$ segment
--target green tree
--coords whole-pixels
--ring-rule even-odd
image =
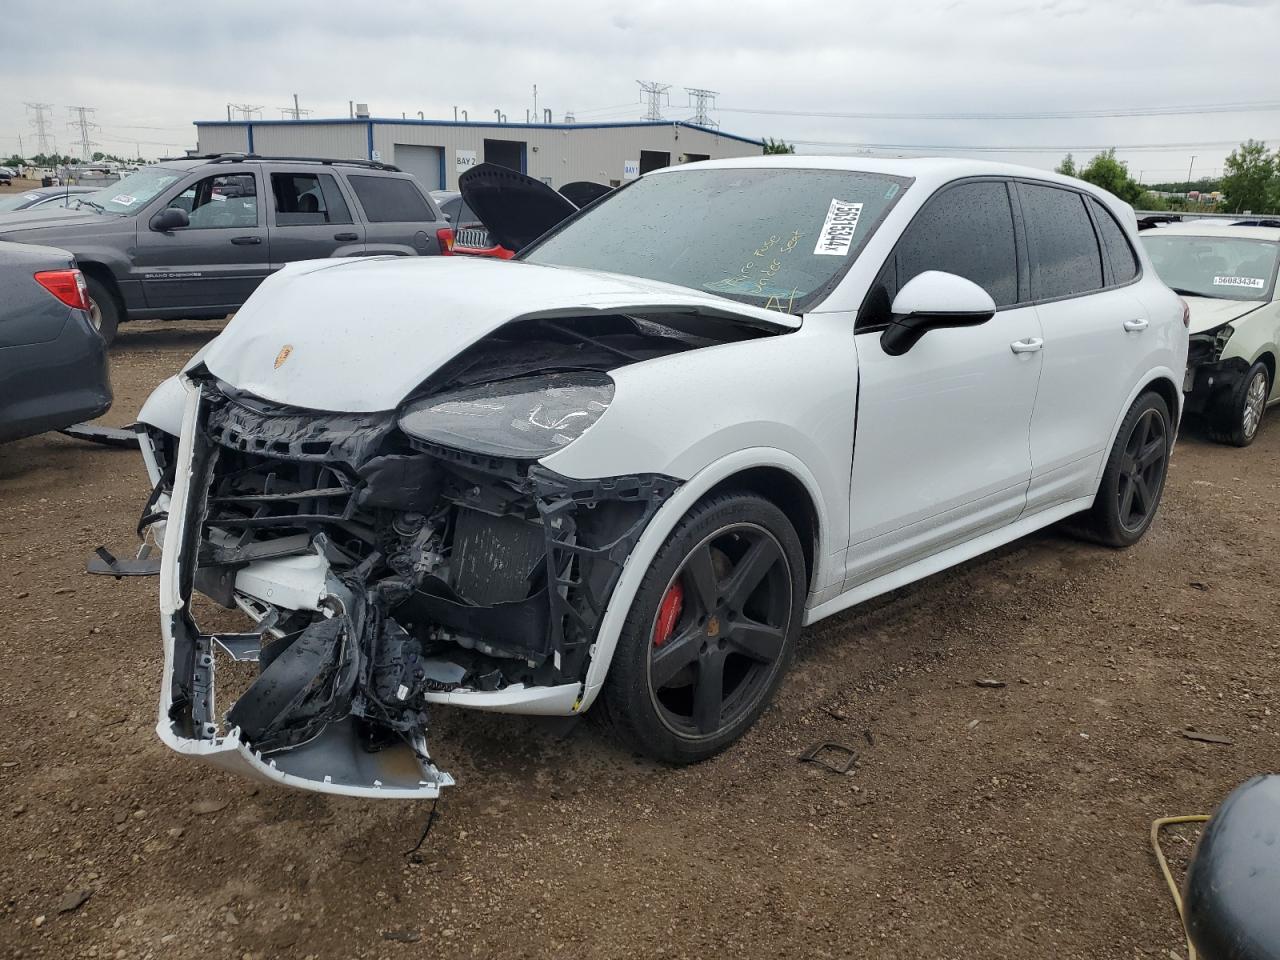
[[[1144,188],[1132,178],[1124,164],[1116,159],[1114,147],[1095,156],[1078,174],[1081,179],[1107,190],[1126,202],[1133,205],[1144,193]]]
[[[782,140],[774,140],[771,138],[765,138],[763,154],[795,154],[795,147]]]
[[[1068,153],[1063,160],[1055,169],[1056,172],[1062,175],[1074,177],[1078,175],[1072,154]]]
[[[1227,157],[1224,164],[1223,189],[1226,207],[1236,214],[1248,210],[1258,214],[1265,211],[1275,203],[1277,191],[1280,187],[1277,183],[1277,157],[1269,152],[1264,142],[1249,139]]]
[[[14,153],[5,160],[0,165],[10,167],[20,167],[26,165],[26,161],[15,153]]]
[[[105,159],[107,155],[100,151],[95,151],[92,155],[92,162],[99,162]]]

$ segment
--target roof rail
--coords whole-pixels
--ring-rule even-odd
[[[326,165],[348,165],[394,172],[401,172],[399,167],[377,161],[358,159],[342,159],[300,156],[263,155],[252,153],[242,153],[230,152],[190,158],[191,159],[207,159],[210,163],[237,162],[249,160],[254,161],[271,161],[316,163]]]

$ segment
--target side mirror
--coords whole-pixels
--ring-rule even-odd
[[[906,353],[931,329],[972,326],[986,322],[994,316],[996,306],[991,296],[975,283],[959,276],[941,271],[925,271],[912,279],[899,291],[892,304],[892,320],[881,336],[881,346],[887,355],[896,356]]]
[[[186,211],[176,207],[168,207],[155,213],[149,223],[150,229],[159,232],[168,232],[175,229],[189,227],[190,219]]]

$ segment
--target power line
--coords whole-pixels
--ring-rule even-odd
[[[979,120],[983,121],[1020,120],[1085,119],[1161,116],[1280,111],[1280,100],[1212,104],[1116,108],[1069,111],[998,112],[848,112],[814,111],[745,107],[717,107],[718,111],[758,115],[787,116],[811,118],[873,120]]]
[[[309,116],[313,111],[309,109],[303,109],[299,107],[298,93],[293,94],[293,106],[289,107],[279,108],[283,118],[298,120],[305,116]]]
[[[638,81],[642,94],[647,101],[647,107],[643,119],[657,121],[664,119],[661,112],[661,99],[666,98],[669,106],[669,98],[667,94],[671,85],[648,81]]]
[[[1016,145],[895,144],[860,142],[793,140],[796,145],[823,147],[844,147],[869,150],[935,151],[952,151],[966,153],[996,152],[1001,153],[1046,153],[1114,149],[1122,151],[1170,151],[1184,149],[1232,146],[1238,145],[1238,140],[1137,144],[1096,144],[1040,145],[1034,146]]]

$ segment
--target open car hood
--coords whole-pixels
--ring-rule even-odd
[[[459,177],[459,189],[466,203],[487,229],[491,239],[507,249],[517,252],[576,211],[578,206],[543,182],[513,170],[484,162],[467,171]]]
[[[1262,301],[1252,301],[1192,296],[1183,296],[1190,310],[1190,334],[1196,334],[1209,330],[1248,314],[1264,305]]]
[[[203,360],[209,371],[224,382],[262,398],[287,405],[323,411],[366,412],[393,410],[425,379],[468,346],[515,319],[636,311],[694,311],[776,330],[800,327],[800,318],[678,286],[635,277],[569,268],[465,257],[384,257],[301,262],[289,265],[265,281],[206,350]]]
[[[559,192],[577,207],[582,208],[611,192],[613,188],[606,185],[590,181],[574,181],[561,187]]]

